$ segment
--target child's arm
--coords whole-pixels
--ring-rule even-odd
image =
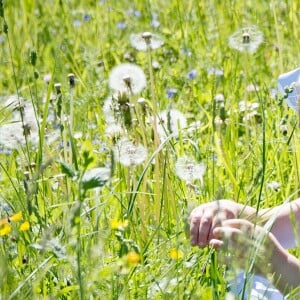
[[[221,226],[217,227],[213,230],[213,238],[210,242],[211,246],[218,248],[225,248],[229,254],[231,252],[230,260],[230,264],[236,263],[240,265],[240,267],[245,267],[249,263],[249,259],[253,254],[256,247],[261,247],[263,252],[255,258],[254,271],[266,277],[272,275],[274,285],[285,294],[294,289],[300,286],[300,261],[281,246],[274,235],[268,232],[262,227],[255,225],[248,221],[240,219],[232,219],[223,222]]]
[[[236,218],[249,220],[255,223],[262,224],[274,217],[274,222],[271,231],[279,242],[284,248],[291,248],[300,243],[300,198],[292,202],[283,204],[270,209],[263,209],[258,212],[258,217],[255,222],[256,210],[252,207],[243,205],[230,200],[220,200],[203,204],[195,208],[190,215],[189,219],[190,223],[191,242],[193,246],[197,245],[204,248],[209,242],[212,237],[212,230],[222,221]]]
[[[277,206],[271,209],[264,209],[260,211],[258,215],[260,219],[266,221],[270,219],[274,216],[275,217],[273,225],[271,231],[279,242],[284,248],[291,248],[299,245],[300,237],[300,198],[296,200]]]

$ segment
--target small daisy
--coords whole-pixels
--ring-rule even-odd
[[[243,27],[230,36],[228,41],[229,43],[229,47],[237,50],[243,52],[247,52],[251,53],[255,52],[263,40],[263,36],[262,32],[255,26],[253,25],[251,26]]]
[[[128,63],[123,63],[113,68],[109,76],[109,87],[113,90],[117,92],[124,93],[131,93],[136,94],[141,92],[146,86],[146,77],[143,70],[138,66],[134,64]]]
[[[131,34],[130,36],[130,40],[131,46],[140,51],[146,51],[149,49],[153,50],[156,49],[160,48],[163,44],[163,40],[162,39],[159,35],[148,32],[143,32],[145,33]]]
[[[125,166],[131,166],[138,165],[144,162],[147,157],[147,149],[143,146],[138,144],[138,145],[135,144],[127,139],[121,139],[117,144],[114,150],[115,155],[115,159]]]
[[[187,182],[191,182],[197,179],[198,179],[202,182],[203,181],[203,177],[206,169],[204,164],[202,163],[197,163],[194,159],[187,156],[183,156],[178,158],[175,164],[175,172],[177,176],[181,179],[186,181]]]

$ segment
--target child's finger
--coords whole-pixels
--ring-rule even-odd
[[[190,218],[190,228],[191,244],[194,246],[198,244],[198,239],[199,229],[201,218],[201,216],[195,216]]]
[[[221,248],[224,244],[224,242],[220,240],[216,239],[211,239],[209,243],[211,247],[212,246],[214,249],[218,249]]]
[[[253,224],[247,220],[241,219],[229,219],[222,222],[222,226],[234,228],[239,229],[243,231],[253,230]]]
[[[209,211],[207,212],[205,212],[201,218],[201,221],[199,225],[198,242],[199,247],[205,247],[209,242],[209,235],[211,228],[212,224],[213,214]]]

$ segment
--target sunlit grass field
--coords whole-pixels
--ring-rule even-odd
[[[277,79],[280,74],[299,67],[300,37],[299,25],[300,2],[291,0],[279,1],[132,0],[62,1],[0,0],[0,271],[1,299],[226,299],[226,267],[218,263],[217,256],[210,248],[200,249],[191,247],[188,232],[188,215],[196,205],[219,199],[230,199],[259,208],[271,207],[300,196],[300,136],[297,113],[289,108],[277,90]],[[242,28],[249,26],[262,34],[262,41],[252,52],[244,48]],[[229,46],[229,37],[235,33],[241,36],[242,50]]]

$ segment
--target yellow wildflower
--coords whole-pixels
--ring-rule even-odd
[[[0,226],[1,226],[8,223],[8,219],[7,218],[5,219],[1,219],[0,222]]]
[[[140,262],[140,255],[137,253],[133,251],[132,251],[128,253],[125,258],[127,262],[127,263],[135,265],[136,264]]]
[[[19,228],[20,231],[28,231],[30,227],[30,223],[27,221],[26,221],[22,223]]]
[[[183,257],[183,252],[181,250],[174,248],[172,248],[169,253],[170,258],[175,260],[179,259]]]
[[[12,229],[11,225],[8,223],[4,224],[0,227],[0,236],[2,236],[6,235],[10,233]]]
[[[123,230],[127,227],[129,223],[128,220],[121,221],[116,219],[112,219],[110,222],[110,225],[113,230]]]
[[[22,211],[19,211],[19,212],[15,214],[10,217],[9,216],[9,221],[18,221],[22,219]]]

